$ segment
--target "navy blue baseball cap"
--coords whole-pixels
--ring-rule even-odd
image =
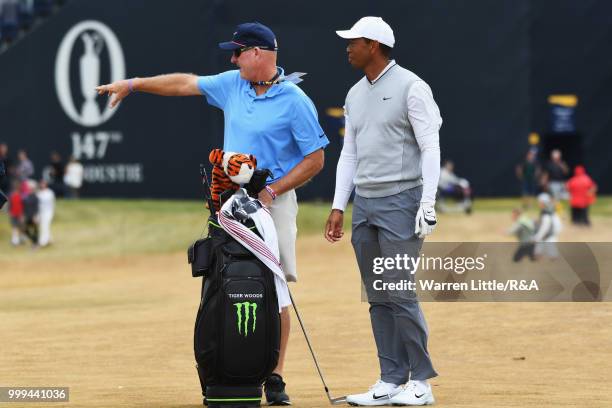
[[[246,47],[259,47],[263,49],[276,51],[278,48],[276,38],[271,29],[264,25],[258,22],[253,22],[251,23],[244,23],[237,26],[231,41],[219,43],[219,48],[226,50],[233,50]]]

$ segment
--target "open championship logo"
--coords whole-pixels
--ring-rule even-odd
[[[115,113],[116,109],[110,109],[107,103],[102,111],[96,101],[97,95],[95,88],[100,83],[101,53],[106,46],[110,60],[110,77],[111,83],[125,78],[125,61],[121,46],[116,36],[109,27],[98,21],[88,20],[75,25],[64,37],[60,45],[56,59],[55,70],[55,84],[60,104],[68,116],[79,125],[91,127],[97,126],[105,122]],[[84,51],[79,60],[80,90],[84,99],[82,106],[76,107],[71,94],[70,69],[72,53],[79,38],[82,42]]]

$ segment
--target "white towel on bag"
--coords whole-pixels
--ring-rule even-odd
[[[254,221],[257,231],[262,235],[263,239],[243,224],[235,219],[232,213],[232,206],[235,196],[233,196],[225,202],[218,214],[218,219],[221,226],[228,234],[256,256],[261,261],[273,272],[275,285],[278,300],[279,314],[283,307],[289,306],[291,302],[285,277],[279,258],[280,259],[277,235],[274,223],[268,209],[264,207],[260,208],[257,212],[250,214],[250,218]]]

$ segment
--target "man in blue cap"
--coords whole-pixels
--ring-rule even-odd
[[[223,110],[225,118],[224,141],[224,150],[252,154],[257,157],[259,167],[271,169],[273,175],[258,197],[269,208],[277,230],[281,262],[288,281],[297,281],[295,247],[297,229],[296,220],[298,208],[295,189],[313,177],[322,169],[324,162],[324,148],[329,142],[319,124],[315,106],[305,93],[290,80],[285,80],[284,70],[276,65],[278,47],[275,35],[269,28],[262,24],[255,22],[242,24],[236,28],[231,41],[220,43],[219,48],[232,51],[231,62],[240,69],[209,76],[178,73],[145,78],[132,78],[97,87],[98,93],[112,95],[110,105],[114,107],[127,96],[136,91],[166,96],[181,96],[204,95],[210,104]],[[289,405],[290,401],[285,391],[282,373],[290,326],[289,310],[290,300],[284,298],[281,316],[281,345],[278,365],[265,384],[266,397],[269,405]]]

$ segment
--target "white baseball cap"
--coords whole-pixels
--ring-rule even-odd
[[[339,36],[346,39],[365,38],[377,41],[392,48],[395,42],[393,31],[389,25],[380,17],[367,16],[362,18],[354,24],[352,28],[348,30],[340,30],[336,32]]]

